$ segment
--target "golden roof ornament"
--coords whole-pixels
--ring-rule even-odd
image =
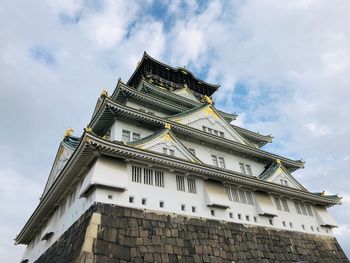
[[[104,88],[101,92],[100,96],[103,97],[108,97],[108,93]]]
[[[187,83],[184,83],[184,88],[187,89],[188,89],[188,87]]]
[[[92,132],[92,128],[91,127],[87,127],[84,129],[86,133],[87,131],[88,133]]]
[[[171,129],[171,125],[168,123],[165,124],[165,129],[170,130]]]
[[[67,129],[64,135],[64,138],[69,137],[71,136],[74,131],[71,127]]]
[[[281,160],[280,159],[276,159],[276,163],[279,164],[281,164]]]
[[[211,105],[213,103],[211,98],[209,96],[205,95],[204,98],[203,98],[206,103]]]

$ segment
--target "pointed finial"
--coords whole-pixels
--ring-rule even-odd
[[[136,68],[140,65],[141,61],[138,61],[136,67]]]
[[[212,100],[209,96],[205,95],[204,98],[204,100],[206,103],[211,105],[212,104]]]
[[[67,129],[64,135],[64,138],[68,137],[72,136],[71,135],[74,131],[71,127]]]
[[[85,130],[85,132],[91,133],[92,132],[92,128],[91,127],[87,127],[83,130]]]
[[[171,125],[168,123],[165,124],[165,129],[170,130],[171,129]]]
[[[187,83],[184,83],[184,88],[186,88],[187,90],[188,86]]]
[[[281,164],[281,163],[280,159],[277,159],[275,160],[277,164]]]
[[[100,96],[103,97],[108,97],[108,93],[104,88],[101,92]]]

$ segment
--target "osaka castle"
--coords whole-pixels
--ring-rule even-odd
[[[236,114],[222,111],[216,107],[213,96],[220,86],[205,82],[183,67],[175,68],[158,61],[145,53],[134,72],[126,83],[119,80],[113,92],[109,94],[104,90],[98,99],[89,123],[81,134],[68,129],[59,147],[39,203],[33,213],[15,239],[16,244],[25,244],[26,248],[21,262],[244,262],[349,262],[332,233],[337,224],[328,211],[329,207],[341,204],[341,197],[308,190],[293,176],[293,172],[304,167],[304,162],[275,154],[264,150],[264,145],[271,143],[273,138],[235,125]]]

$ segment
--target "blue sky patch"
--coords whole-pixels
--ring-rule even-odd
[[[33,59],[38,62],[42,64],[44,64],[48,66],[52,66],[56,64],[56,60],[55,59],[52,51],[44,47],[40,46],[35,46],[30,49],[30,54]]]

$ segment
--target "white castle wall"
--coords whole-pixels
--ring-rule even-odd
[[[107,203],[116,205],[157,211],[161,212],[181,214],[192,217],[198,217],[229,221],[239,223],[263,226],[277,228],[285,230],[298,231],[322,235],[332,235],[331,229],[321,227],[316,215],[316,210],[312,207],[315,216],[298,215],[292,201],[288,199],[288,204],[290,212],[276,210],[277,216],[273,220],[273,225],[270,224],[268,217],[258,215],[257,202],[253,192],[254,205],[251,205],[230,201],[225,193],[216,197],[216,203],[229,204],[227,209],[207,206],[208,202],[208,195],[215,195],[206,185],[204,180],[200,177],[195,175],[186,175],[174,172],[170,172],[167,168],[155,167],[137,164],[119,159],[105,158],[99,158],[87,173],[82,183],[75,188],[76,194],[75,198],[69,207],[67,199],[64,203],[65,207],[64,215],[60,216],[61,208],[57,209],[46,226],[36,238],[28,245],[23,258],[32,262],[36,259],[48,248],[95,202]],[[142,179],[142,183],[132,182],[132,165],[138,165],[145,168],[149,168],[164,171],[164,188],[144,184]],[[176,185],[176,175],[181,175],[187,177],[194,178],[196,183],[196,193],[178,191]],[[95,183],[98,182],[104,182],[103,188],[97,187],[85,197],[79,197],[79,194],[88,183]],[[41,237],[48,232],[54,232],[53,237],[48,241],[40,241]],[[163,209],[158,205],[161,200],[165,203]],[[125,190],[115,186],[120,184],[121,181]],[[133,203],[129,203],[129,196],[134,198]],[[141,202],[143,198],[146,198],[146,205]],[[181,210],[181,205],[185,205],[185,211]],[[305,224],[305,231],[300,225]],[[112,187],[106,190],[108,184]],[[192,207],[195,207],[195,212],[192,212]],[[286,221],[286,227],[281,223]],[[315,231],[310,230],[312,225]],[[222,193],[225,191],[222,185]],[[233,218],[229,217],[232,212]],[[288,226],[291,222],[293,227]],[[214,209],[214,215],[211,214]],[[239,213],[241,217],[239,220]]]
[[[92,205],[95,200],[95,193],[93,193],[87,198],[79,198],[79,193],[81,186],[80,182],[75,188],[75,197],[70,206],[67,198],[54,213],[51,217],[49,221],[39,234],[37,234],[27,246],[22,259],[27,259],[31,262],[33,262],[51,246],[72,224]],[[48,240],[41,240],[44,235],[49,232],[54,232],[54,235]],[[63,206],[65,207],[64,212],[61,216],[60,214]]]

